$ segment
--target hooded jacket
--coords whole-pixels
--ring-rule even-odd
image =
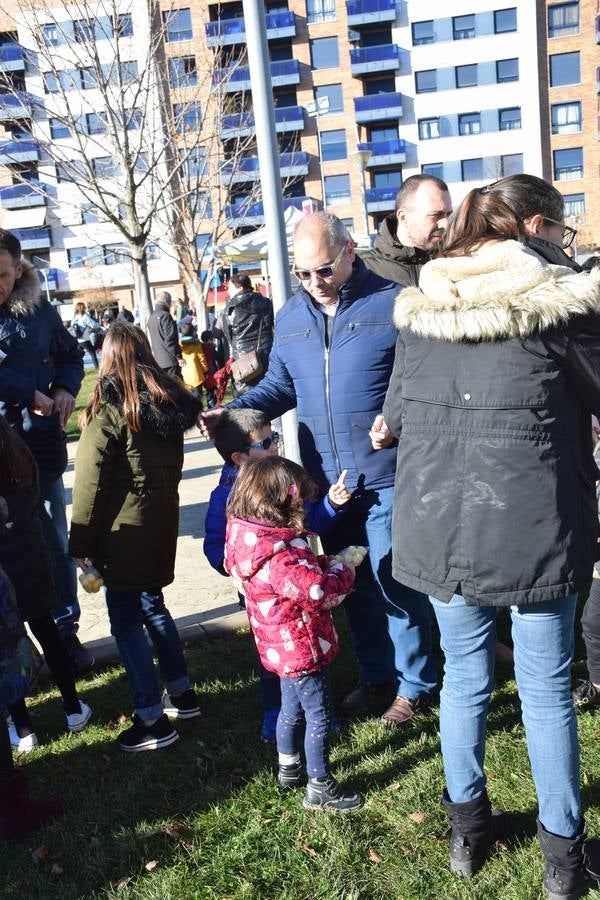
[[[375,239],[373,249],[360,256],[368,268],[385,279],[404,285],[418,286],[421,268],[432,258],[432,253],[423,249],[402,245],[397,236],[397,218],[395,214],[390,214],[384,220]]]
[[[66,468],[67,458],[65,435],[60,425],[58,413],[42,416],[30,413],[29,407],[36,389],[49,397],[55,388],[62,387],[75,397],[78,393],[83,376],[82,354],[77,341],[65,328],[56,309],[40,296],[40,284],[36,271],[30,263],[23,261],[23,275],[16,283],[11,296],[0,307],[0,412],[27,443],[37,462],[42,480],[53,481],[59,478]]]
[[[600,410],[600,279],[547,263],[517,241],[487,243],[469,257],[435,259],[421,270],[421,290],[408,288],[396,300],[395,319],[399,332],[396,360],[384,409],[385,421],[399,440],[393,524],[393,574],[397,580],[446,602],[458,591],[469,604],[500,606],[558,600],[588,587],[596,554],[597,520],[594,483],[598,475],[591,449],[591,412]]]
[[[194,425],[202,404],[182,388],[177,406],[164,403],[158,411],[152,408],[147,397],[142,393],[142,429],[137,432],[130,430],[123,417],[122,398],[116,387],[107,380],[103,385],[103,402],[98,413],[82,431],[76,458],[70,545],[70,554],[75,558],[91,558],[107,584],[118,590],[157,590],[173,581],[178,531],[179,500],[178,489],[183,463],[183,432]]]
[[[225,567],[245,595],[247,611],[261,661],[265,668],[283,677],[295,677],[318,671],[331,663],[340,647],[330,610],[341,603],[353,586],[355,573],[341,562],[330,565],[327,556],[314,556],[305,538],[290,528],[280,528],[232,517],[228,522]]]

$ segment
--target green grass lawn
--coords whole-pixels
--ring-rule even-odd
[[[67,437],[69,441],[78,439],[80,433],[77,425],[77,421],[82,409],[84,409],[88,402],[96,382],[97,373],[95,369],[86,369],[80,391],[77,397],[75,409],[68,421],[65,430]]]
[[[281,797],[275,784],[275,749],[259,741],[260,714],[252,637],[242,634],[187,649],[190,672],[200,694],[204,717],[179,725],[181,741],[165,751],[128,755],[119,750],[114,741],[132,707],[123,670],[117,667],[81,682],[81,693],[94,709],[94,725],[78,736],[65,736],[61,704],[55,692],[37,694],[30,702],[41,747],[18,761],[26,770],[33,796],[63,795],[67,811],[64,820],[31,836],[24,844],[0,848],[0,897],[4,900],[71,898],[120,898],[130,900],[191,900],[197,898],[268,898],[272,900],[329,900],[461,898],[524,900],[541,897],[542,860],[535,838],[536,804],[513,680],[501,680],[490,710],[487,766],[492,802],[514,813],[515,833],[506,846],[498,846],[485,868],[469,883],[454,879],[448,871],[445,815],[438,801],[444,784],[435,709],[399,731],[388,731],[375,719],[344,725],[331,755],[335,774],[366,793],[366,808],[347,819],[303,810],[301,790]],[[585,712],[579,720],[582,745],[583,795],[590,832],[600,836],[600,717]],[[332,668],[335,698],[339,701],[355,678],[346,625],[340,621],[344,649]],[[46,858],[36,864],[31,853],[41,847]]]

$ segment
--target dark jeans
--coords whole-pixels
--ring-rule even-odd
[[[281,708],[277,724],[277,749],[279,753],[292,755],[299,752],[299,735],[303,718],[305,721],[305,736],[304,745],[308,777],[323,778],[329,774],[329,743],[328,739],[333,709],[327,668],[314,673],[292,678],[281,678]]]
[[[79,346],[84,348],[88,353],[91,358],[94,368],[98,370],[99,365],[95,347],[94,346],[91,341],[87,340],[88,341],[80,341]]]
[[[40,480],[40,513],[44,539],[51,557],[57,600],[57,605],[53,611],[54,620],[63,636],[69,636],[77,632],[80,615],[80,608],[77,597],[77,576],[75,564],[68,551],[68,534],[65,493],[62,477],[54,481]]]
[[[586,647],[587,657],[587,664],[590,680],[595,684],[600,684],[600,579],[593,578],[589,595],[584,608],[581,620],[583,635]]]

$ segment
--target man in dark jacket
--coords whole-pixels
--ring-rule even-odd
[[[430,624],[426,597],[395,582],[391,574],[391,517],[396,451],[387,435],[382,436],[379,451],[372,450],[370,433],[382,425],[381,411],[394,360],[395,338],[391,315],[398,288],[373,273],[355,256],[353,240],[340,220],[331,214],[319,213],[304,218],[295,231],[294,244],[296,271],[301,287],[277,315],[273,347],[266,376],[257,387],[230,405],[260,409],[272,419],[297,406],[302,463],[324,493],[347,468],[346,482],[353,495],[343,519],[323,542],[328,554],[352,544],[368,545],[369,557],[358,569],[355,590],[345,601],[360,667],[360,685],[344,700],[344,711],[351,713],[366,708],[383,710],[391,698],[388,692],[392,680],[396,698],[384,715],[384,721],[395,726],[408,720],[426,702],[437,681],[430,655]],[[204,415],[207,427],[216,410]]]
[[[362,255],[362,259],[370,269],[385,278],[400,284],[418,286],[420,268],[432,258],[443,236],[452,208],[450,196],[447,185],[437,177],[421,174],[407,178],[397,195],[395,212],[384,219],[375,241],[374,249]]]
[[[51,555],[58,603],[54,616],[76,668],[82,670],[93,666],[93,657],[80,643],[76,635],[80,613],[75,566],[69,554],[64,488],[62,478],[67,462],[64,426],[73,410],[83,376],[82,356],[76,339],[66,330],[57,312],[40,294],[40,284],[36,271],[30,263],[22,258],[20,241],[8,231],[0,230],[0,412],[19,433],[32,451],[39,468],[42,523],[46,542]]]
[[[160,368],[173,376],[181,377],[181,364],[182,356],[178,333],[177,326],[170,313],[171,296],[168,292],[164,291],[158,295],[154,305],[154,310],[148,319],[147,328],[153,354]]]
[[[229,300],[226,305],[223,316],[223,331],[230,348],[230,354],[236,361],[245,354],[256,350],[262,360],[266,371],[268,357],[273,341],[273,304],[257,292],[253,291],[250,279],[247,275],[233,274],[229,282]],[[244,383],[234,381],[234,396],[240,396],[260,382],[261,375],[251,381]]]

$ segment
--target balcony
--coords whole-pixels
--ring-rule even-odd
[[[251,90],[250,69],[246,66],[233,66],[225,69],[218,69],[213,73],[212,82],[213,86],[221,85],[225,91],[230,93]],[[272,86],[277,87],[300,83],[300,64],[296,59],[270,63]]]
[[[58,269],[54,268],[38,268],[37,270],[43,291],[54,291],[58,290]]]
[[[0,94],[0,121],[8,121],[17,119],[30,118],[32,113],[30,108],[32,99],[27,93],[20,92]]]
[[[9,141],[5,142],[0,142],[0,165],[6,165],[37,161],[39,160],[39,145],[33,141]]]
[[[47,227],[43,228],[19,229],[14,229],[14,232],[20,241],[23,250],[47,249],[51,247],[51,229]]]
[[[395,204],[398,188],[371,188],[366,190],[365,194],[368,213],[373,213],[391,211],[395,210]]]
[[[385,45],[355,49],[350,49],[351,72],[353,76],[368,74],[384,71],[394,70],[400,67],[400,48],[394,44],[387,44]]]
[[[23,48],[16,44],[5,44],[0,46],[0,71],[4,72],[25,71],[25,52]]]
[[[226,206],[225,211],[226,224],[229,228],[234,229],[244,227],[259,226],[264,224],[264,209],[262,201],[248,204],[241,202],[234,205]],[[322,204],[318,201],[308,197],[283,198],[284,210],[292,207],[302,210],[304,204],[310,202],[314,208],[321,208]]]
[[[245,112],[233,115],[225,116],[222,121],[220,137],[225,140],[237,137],[247,137],[252,135],[256,129],[253,112]],[[305,125],[304,116],[304,108],[300,106],[275,108],[275,115],[276,131],[279,133],[303,130]]]
[[[396,18],[396,5],[395,0],[347,0],[346,5],[348,26],[352,28],[358,25],[369,24],[388,21],[393,22]]]
[[[46,193],[49,187],[41,183],[23,184],[11,185],[0,188],[0,207],[4,209],[21,209],[40,206],[44,206],[48,203]]]
[[[260,176],[260,167],[258,157],[247,157],[224,163],[221,169],[221,179],[224,184],[230,184],[258,180]],[[295,153],[282,153],[279,157],[281,177],[289,178],[300,177],[308,174],[309,165],[308,154],[303,152]]]
[[[370,151],[371,155],[368,160],[366,166],[368,168],[396,164],[400,164],[406,162],[405,141],[400,139],[363,143],[358,145],[358,149],[362,151]]]
[[[392,92],[354,98],[355,114],[355,121],[358,123],[363,123],[401,118],[403,113],[401,93],[396,92]]]
[[[208,47],[216,47],[246,43],[245,21],[243,17],[234,19],[221,19],[217,21],[205,23],[206,43]],[[293,12],[286,11],[267,14],[266,18],[267,40],[288,38],[296,36],[295,16]]]

